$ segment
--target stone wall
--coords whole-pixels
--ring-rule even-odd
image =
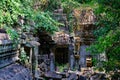
[[[19,60],[18,55],[19,55],[18,50],[18,44],[17,44],[10,40],[5,36],[9,36],[5,33],[0,33],[0,80],[32,80],[32,77],[30,73],[29,69],[28,69],[21,65],[17,62]]]
[[[80,56],[80,60],[79,63],[81,66],[82,67],[86,67],[87,66],[86,63],[86,59],[87,55],[90,55],[90,53],[86,51],[86,48],[90,46],[86,45],[81,45],[80,50],[80,54],[79,52]]]

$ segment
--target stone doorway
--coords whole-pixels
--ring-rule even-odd
[[[55,49],[55,62],[61,65],[63,65],[68,63],[68,47],[59,47]]]

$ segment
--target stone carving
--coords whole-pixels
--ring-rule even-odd
[[[54,36],[53,35],[53,39],[56,43],[60,45],[65,44],[69,44],[69,35],[63,32],[56,32]]]
[[[17,52],[16,53],[17,47],[18,46],[13,45],[14,43],[12,41],[8,40],[0,40],[0,67],[3,67],[8,65],[16,61],[17,60],[16,56]]]

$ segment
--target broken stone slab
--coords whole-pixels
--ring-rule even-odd
[[[56,73],[62,76],[62,78],[67,78],[71,75],[69,73],[65,72],[59,72],[61,73]]]
[[[25,44],[27,47],[31,47],[40,46],[40,43],[36,41],[29,41]]]
[[[57,74],[54,72],[46,72],[44,76],[46,79],[50,79],[61,80],[62,78],[62,76]]]
[[[90,79],[93,80],[106,80],[105,74],[101,73],[96,73],[92,75],[91,75]]]
[[[68,78],[68,80],[77,80],[78,78],[77,74],[73,73],[72,72]]]

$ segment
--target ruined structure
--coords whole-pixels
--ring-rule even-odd
[[[59,10],[55,10],[54,15],[55,17],[58,21],[63,23],[65,25],[61,27],[60,26],[60,31],[55,33],[55,36],[54,34],[53,39],[56,43],[56,47],[54,48],[55,60],[59,62],[60,60],[63,63],[69,63],[70,70],[71,69],[72,69],[76,67],[76,69],[79,69],[81,67],[85,67],[90,66],[88,67],[92,66],[92,62],[91,62],[92,60],[91,59],[92,57],[90,53],[86,51],[86,49],[94,40],[94,36],[92,32],[95,28],[94,24],[96,20],[96,18],[94,14],[92,9],[78,10],[74,10],[73,13],[74,19],[75,23],[73,29],[74,35],[69,34],[69,27],[67,23],[67,19],[65,14],[63,13],[62,9],[57,9]]]
[[[9,80],[7,79],[12,80],[32,80],[32,77],[28,68],[26,68],[22,65],[19,63],[18,62],[19,58],[18,57],[19,53],[19,49],[18,45],[15,44],[15,42],[11,41],[6,33],[1,32],[2,29],[0,29],[0,33],[1,31],[0,36],[0,80]]]
[[[85,64],[87,63],[85,62],[90,63],[92,64],[91,60],[90,62],[86,61],[88,60],[86,59],[91,57],[91,54],[85,50],[87,49],[85,48],[89,47],[89,45],[93,42],[95,38],[93,34],[94,33],[92,33],[95,28],[94,24],[96,20],[96,16],[94,14],[92,9],[87,9],[83,10],[74,10],[74,15],[77,21],[76,25],[77,25],[74,30],[75,36],[80,38],[80,45],[79,50],[80,58],[79,65],[80,63],[81,67],[85,67],[89,65]],[[90,64],[89,66],[91,66]]]
[[[60,75],[59,74],[53,72],[57,71],[57,64],[62,64],[60,65],[67,64],[66,69],[63,71],[74,70],[80,70],[81,67],[91,67],[92,65],[91,58],[91,54],[88,52],[86,52],[86,48],[94,41],[94,37],[92,33],[93,28],[94,30],[95,15],[94,15],[92,10],[91,9],[85,10],[75,10],[74,9],[73,14],[75,21],[75,23],[73,27],[73,35],[69,32],[69,28],[66,14],[64,14],[62,9],[57,9],[59,10],[55,10],[54,14],[54,18],[60,22],[64,24],[65,25],[60,27],[60,31],[56,32],[55,33],[54,35],[50,35],[49,33],[42,31],[38,31],[38,34],[27,33],[25,32],[20,35],[24,35],[23,36],[21,36],[23,42],[21,47],[24,48],[25,51],[29,57],[29,62],[31,71],[33,74],[34,78],[41,79],[44,77],[54,78],[59,79],[63,78],[65,76],[68,78],[74,79],[76,77],[76,73],[75,75],[70,73],[71,76],[66,76],[66,74],[59,73]],[[26,76],[28,75],[30,74],[26,74]],[[14,63],[16,61],[15,59]],[[75,77],[70,77],[73,76]],[[30,80],[30,76],[29,79]],[[36,36],[33,36],[34,35]]]

